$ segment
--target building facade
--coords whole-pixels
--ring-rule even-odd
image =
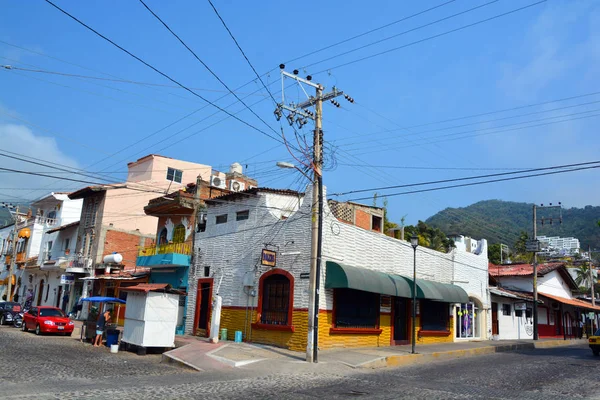
[[[538,265],[538,334],[540,338],[574,338],[578,336],[579,321],[589,324],[591,329],[597,326],[599,307],[578,299],[572,294],[579,288],[568,271],[564,263],[556,262]],[[496,286],[490,287],[492,302],[492,319],[493,333],[500,339],[533,339],[533,266],[529,264],[513,264],[509,265],[489,265],[490,275]]]
[[[231,339],[236,331],[241,331],[246,340],[303,351],[307,344],[311,234],[311,192],[304,194],[286,190],[258,188],[206,201],[207,207],[206,230],[196,235],[195,249],[197,256],[189,275],[186,332],[205,335],[209,325],[213,295],[217,294],[222,297],[221,328],[227,328]],[[319,347],[384,346],[409,343],[411,336],[411,293],[414,252],[409,243],[384,235],[376,219],[383,214],[381,209],[338,203],[332,208],[324,202],[323,243],[319,311]],[[487,338],[491,329],[489,313],[487,244],[483,239],[480,254],[457,251],[442,253],[420,247],[416,250],[418,314],[416,321],[417,343],[448,342]],[[356,224],[358,211],[367,213],[358,218],[369,222]]]
[[[537,236],[537,239],[541,242],[542,250],[539,254],[549,256],[567,256],[576,254],[580,253],[580,243],[578,239],[573,237],[561,238],[563,237],[557,237]]]

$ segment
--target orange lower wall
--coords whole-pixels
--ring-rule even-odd
[[[305,351],[306,347],[308,330],[308,310],[293,310],[293,322],[294,332],[254,328],[250,327],[246,320],[246,308],[228,307],[223,307],[221,314],[221,329],[227,329],[228,340],[234,340],[236,330],[244,332],[244,325],[248,330],[246,340],[257,343],[272,345],[296,351]],[[391,345],[392,333],[392,319],[390,314],[381,314],[380,319],[381,334],[359,334],[331,333],[329,328],[333,327],[332,311],[321,310],[319,316],[319,348],[324,349],[342,347],[382,347]],[[428,344],[453,342],[454,333],[453,318],[450,318],[448,329],[450,333],[445,336],[423,336],[417,335],[417,344]],[[248,310],[248,317],[251,322],[256,322],[257,315],[254,310]],[[420,325],[418,317],[416,326]]]

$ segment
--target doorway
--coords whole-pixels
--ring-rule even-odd
[[[555,336],[559,336],[561,335],[562,321],[562,317],[560,311],[556,310],[554,311],[555,315]]]
[[[43,279],[39,282],[38,296],[36,304],[38,306],[40,306],[42,301],[45,282]]]
[[[492,302],[492,335],[499,335],[499,330],[498,311],[498,303]]]
[[[393,340],[398,344],[406,344],[408,340],[407,308],[408,304],[407,299],[398,297],[394,298],[393,312],[393,329],[394,327]]]
[[[56,299],[55,298],[56,302],[55,307],[60,308],[60,302],[62,297],[63,287],[61,284],[58,288]]]
[[[213,278],[207,279],[199,279],[197,289],[195,322],[194,327],[194,334],[197,335],[207,337],[210,335],[210,316],[212,301]]]

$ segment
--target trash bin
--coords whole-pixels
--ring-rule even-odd
[[[226,328],[222,328],[220,332],[220,340],[225,341],[227,340],[227,334],[228,332]]]
[[[237,343],[241,343],[242,341],[242,331],[235,331],[234,342]]]
[[[118,344],[119,337],[120,331],[116,329],[108,329],[106,332],[106,345],[107,347],[111,347],[111,345],[115,345]]]

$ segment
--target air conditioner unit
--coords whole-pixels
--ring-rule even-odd
[[[211,176],[210,185],[216,187],[224,189],[226,186],[226,184],[225,179],[215,175],[213,176]]]
[[[245,188],[245,183],[240,181],[235,180],[231,180],[229,183],[229,189],[236,192],[243,191]]]

